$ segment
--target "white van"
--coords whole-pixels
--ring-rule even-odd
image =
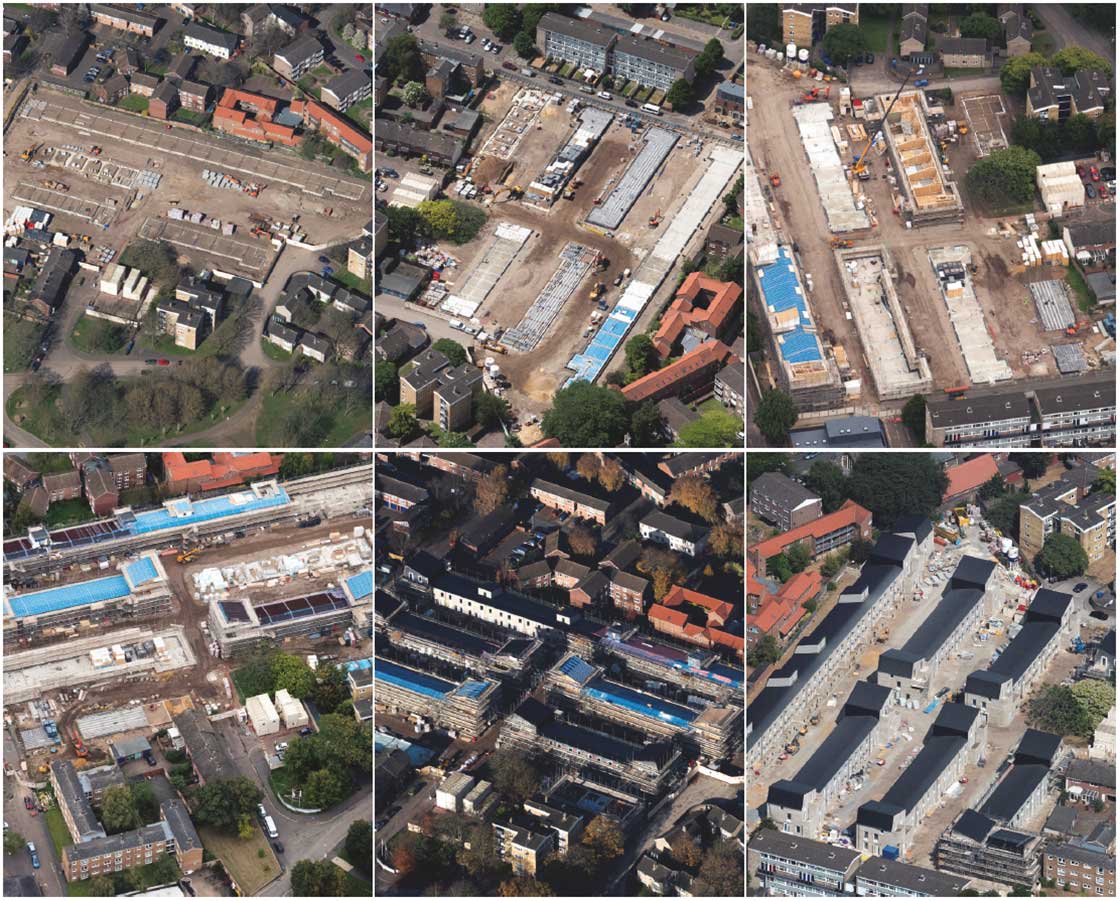
[[[265,830],[271,840],[278,838],[278,833],[273,818],[269,815],[265,815],[264,822]]]
[[[456,319],[452,319],[449,323],[449,328],[456,330],[464,330],[464,323],[460,320]]]
[[[662,116],[662,110],[660,106],[650,103],[646,103],[642,105],[641,109],[656,116]]]

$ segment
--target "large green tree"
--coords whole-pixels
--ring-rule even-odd
[[[680,78],[673,82],[665,96],[665,103],[669,105],[672,109],[678,111],[683,109],[691,103],[693,96],[692,86],[687,80]]]
[[[240,776],[233,779],[208,782],[194,792],[194,821],[200,825],[211,826],[231,834],[236,834],[239,819],[243,815],[253,815],[263,795],[256,783],[246,777]],[[292,744],[293,748],[304,743],[300,741]]]
[[[456,367],[461,365],[467,361],[467,353],[465,348],[458,342],[449,338],[441,338],[433,343],[432,349],[444,354],[447,358],[450,365]]]
[[[632,337],[625,345],[625,355],[627,370],[627,380],[632,381],[638,379],[659,367],[660,361],[659,355],[649,335],[643,332]]]
[[[372,873],[373,861],[373,831],[371,821],[360,819],[350,823],[344,843],[350,863],[368,875]]]
[[[770,444],[775,445],[785,444],[790,430],[796,422],[798,417],[797,408],[791,396],[777,389],[772,389],[763,393],[753,418],[754,422]]]
[[[993,205],[1002,205],[1008,202],[1026,202],[1032,200],[1035,194],[1035,172],[1041,160],[1037,152],[1017,146],[997,150],[973,164],[966,177],[970,189],[976,196]]]
[[[539,788],[541,776],[540,772],[532,760],[523,755],[509,750],[503,749],[495,752],[490,759],[490,768],[494,778],[494,787],[505,798],[517,804],[532,796]]]
[[[1071,75],[1080,70],[1087,69],[1100,71],[1106,76],[1111,77],[1113,70],[1112,61],[1089,50],[1075,45],[1071,45],[1062,48],[1051,57],[1051,64],[1059,69],[1066,75]]]
[[[909,429],[915,440],[921,444],[926,441],[926,402],[924,396],[917,393],[908,399],[902,410],[901,416],[903,423]]]
[[[1032,52],[1016,57],[1012,57],[1006,61],[1000,71],[1001,86],[1007,95],[1024,99],[1028,90],[1032,68],[1046,64],[1046,58],[1041,54]]]
[[[522,27],[522,13],[520,7],[514,4],[502,3],[486,3],[483,14],[483,21],[492,32],[503,41],[511,41]]]
[[[827,458],[819,458],[813,461],[803,479],[805,486],[821,498],[823,511],[827,513],[835,512],[842,505],[847,496],[846,477],[839,465]]]
[[[345,877],[342,871],[328,860],[315,861],[311,860],[300,860],[292,868],[290,873],[292,893],[298,897],[342,897],[345,890]]]
[[[1070,686],[1050,684],[1043,687],[1028,703],[1028,717],[1031,725],[1045,731],[1062,735],[1088,737],[1092,733],[1094,726],[1086,709],[1077,699]]]
[[[415,37],[411,34],[404,34],[390,38],[385,44],[378,65],[379,73],[390,80],[399,82],[424,81],[424,68]]]
[[[101,802],[101,821],[107,833],[115,834],[133,829],[140,825],[129,784],[111,786],[105,790]]]
[[[983,12],[974,12],[961,20],[959,28],[961,37],[968,38],[982,38],[994,44],[1003,34],[1003,28],[999,20]]]
[[[1035,556],[1035,569],[1046,575],[1061,580],[1083,575],[1088,566],[1088,556],[1078,541],[1073,536],[1053,532],[1046,539],[1040,552]]]
[[[596,386],[581,380],[556,392],[553,398],[553,407],[543,415],[542,430],[546,437],[558,439],[562,445],[570,447],[612,447],[622,445],[629,422],[626,400],[621,393],[613,389]]]
[[[853,57],[863,56],[870,48],[865,34],[857,25],[842,23],[829,28],[822,41],[822,48],[834,65],[846,66]]]
[[[278,653],[272,658],[273,680],[274,690],[287,689],[292,696],[301,699],[310,697],[315,685],[315,676],[305,660],[301,657],[293,654]]]
[[[701,413],[699,418],[682,426],[678,431],[677,445],[683,447],[732,447],[741,443],[739,437],[743,429],[743,423],[738,417],[724,410],[711,409]]]
[[[375,364],[375,401],[380,402],[385,402],[394,407],[399,402],[399,377],[396,365],[388,360],[378,360]]]
[[[928,454],[902,453],[898,454],[862,454],[856,458],[847,484],[848,496],[872,512],[877,526],[881,529],[891,529],[899,516],[906,514],[927,515],[939,506],[948,483],[947,475]]]

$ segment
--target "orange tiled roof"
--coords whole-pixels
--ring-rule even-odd
[[[705,342],[668,366],[648,374],[624,387],[621,391],[628,400],[639,402],[684,379],[696,371],[717,362],[723,362],[735,355],[729,346],[720,341],[715,340]]]
[[[723,624],[731,615],[734,607],[730,603],[683,587],[675,584],[661,601],[662,605],[669,607],[677,607],[687,603],[703,608],[708,612],[708,624]]]
[[[284,455],[260,451],[243,454],[224,452],[215,453],[211,459],[186,462],[183,452],[166,452],[162,455],[165,471],[169,480],[174,481],[200,480],[200,490],[212,490],[241,484],[248,477],[261,477],[278,474]]]
[[[766,560],[778,554],[791,545],[806,538],[820,538],[841,528],[859,523],[870,523],[871,513],[854,501],[848,500],[840,509],[782,534],[758,543],[751,548],[752,554],[757,560]]]
[[[943,499],[954,497],[968,493],[978,488],[999,472],[994,456],[990,454],[985,454],[981,456],[952,467],[947,470],[949,481]]]
[[[732,282],[722,282],[704,275],[700,272],[693,272],[686,277],[652,341],[662,358],[669,358],[675,345],[688,326],[693,325],[701,328],[714,338],[733,311],[742,294],[742,287]],[[711,294],[712,298],[706,307],[696,307],[697,301],[703,293]]]

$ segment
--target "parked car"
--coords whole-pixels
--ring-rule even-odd
[[[282,842],[278,840],[272,842],[272,845],[277,854],[284,854],[284,846]]]
[[[626,99],[624,102],[627,107],[632,108],[638,108],[639,104],[635,101],[631,99]]]
[[[171,362],[167,359],[158,359],[156,363],[160,366],[169,366]]]
[[[1079,593],[1083,591],[1089,587],[1087,583],[1082,582],[1076,584],[1073,589],[1074,593]]]
[[[27,842],[27,848],[30,855],[33,868],[37,869],[40,868],[40,860],[35,846],[33,842]]]
[[[360,63],[364,63],[365,62],[365,58],[363,55],[359,54],[355,54],[355,60]]]
[[[1095,610],[1090,612],[1089,617],[1101,621],[1107,621],[1109,617],[1106,613],[1101,611]]]
[[[300,728],[299,732],[300,736],[307,736],[313,734],[313,729],[308,726]]]
[[[158,361],[154,358],[149,358],[144,361],[146,365],[156,365]]]
[[[1094,185],[1090,183],[1086,183],[1085,188],[1086,196],[1091,199],[1097,198],[1097,193],[1096,189]]]
[[[322,264],[330,264],[330,259],[326,256],[322,255],[318,257],[318,262]]]
[[[562,85],[564,84],[563,80],[555,76],[550,76],[548,79],[549,82],[555,85]]]
[[[512,71],[517,71],[517,66],[511,61],[507,60],[502,63],[502,68]]]
[[[30,796],[25,796],[24,803],[25,809],[29,810],[29,811],[34,809],[34,802]]]
[[[1101,180],[1101,174],[1099,169],[1094,165],[1089,168],[1090,177],[1092,181],[1096,182]]]

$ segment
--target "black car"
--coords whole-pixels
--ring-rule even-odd
[[[279,854],[284,854],[284,847],[281,841],[276,840],[272,842],[273,849]]]
[[[639,104],[635,101],[631,99],[625,99],[625,105],[630,108],[638,108]]]
[[[156,365],[157,361],[154,357],[150,359],[145,359],[145,361],[144,361],[146,365]]]
[[[1095,610],[1090,612],[1089,616],[1094,619],[1102,621],[1107,621],[1109,617],[1106,613],[1099,611]]]
[[[875,60],[875,56],[874,53],[868,52],[865,56],[864,61],[868,64],[874,64]]]
[[[551,75],[548,79],[549,82],[555,85],[563,85],[564,81],[559,78]]]
[[[1079,593],[1083,591],[1088,587],[1087,583],[1082,582],[1075,585],[1073,589],[1074,593]]]

